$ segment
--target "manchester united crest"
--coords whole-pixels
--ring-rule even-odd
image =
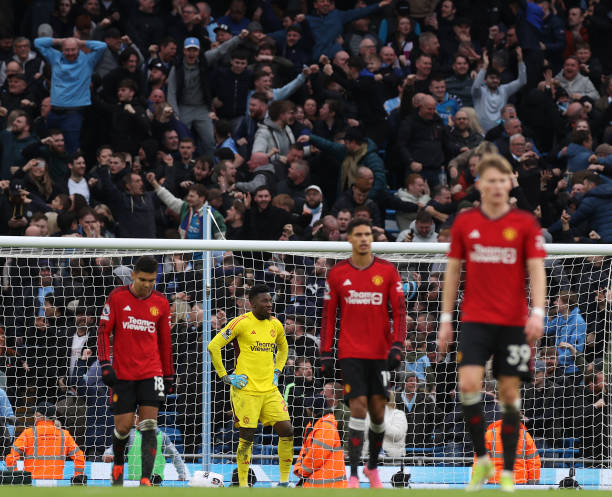
[[[384,279],[382,276],[378,275],[374,275],[372,278],[372,283],[377,286],[381,286],[383,284],[384,280]]]
[[[150,314],[155,317],[157,317],[160,313],[159,309],[157,307],[153,306],[149,308]]]
[[[505,240],[509,241],[513,241],[517,236],[518,234],[515,228],[509,227],[503,230],[502,234]]]
[[[273,328],[271,331],[270,329],[270,336],[273,338],[277,337],[276,336],[276,332]]]
[[[244,426],[245,424],[246,426],[249,422],[250,421],[248,416],[244,416],[242,421],[243,421]]]

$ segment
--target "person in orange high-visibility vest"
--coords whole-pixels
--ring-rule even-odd
[[[86,484],[86,478],[84,474],[85,462],[85,456],[68,431],[55,426],[53,419],[55,415],[55,406],[47,403],[38,405],[34,416],[35,422],[33,427],[25,429],[15,441],[4,461],[9,470],[16,470],[18,459],[24,459],[24,470],[31,473],[33,479],[62,479],[64,474],[64,466],[66,458],[71,458],[74,462],[74,476],[72,480],[72,484]]]
[[[541,461],[535,444],[532,437],[527,431],[525,426],[521,422],[520,427],[519,438],[516,451],[516,459],[514,465],[514,479],[516,484],[537,484],[540,479]],[[493,477],[489,479],[489,483],[498,483],[504,465],[503,456],[503,450],[501,438],[502,421],[501,419],[488,426],[485,436],[485,444],[495,468],[495,473]]]
[[[333,488],[347,488],[346,471],[342,443],[335,418],[324,397],[315,397],[312,406],[312,412],[315,419],[314,425],[310,422],[305,430],[304,441],[294,468],[294,474],[300,477],[303,487],[320,488],[324,487]]]

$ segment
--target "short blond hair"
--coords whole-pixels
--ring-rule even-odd
[[[478,176],[482,176],[486,170],[493,168],[500,172],[511,176],[513,174],[513,170],[511,165],[505,158],[498,154],[484,154],[481,158],[477,166],[477,172]]]

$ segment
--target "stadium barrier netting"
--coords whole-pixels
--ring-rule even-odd
[[[279,384],[295,428],[295,456],[303,441],[304,430],[312,417],[312,397],[324,395],[338,420],[341,439],[346,442],[348,409],[342,400],[342,381],[326,382],[319,375],[318,344],[326,274],[334,263],[349,256],[350,245],[342,242],[269,242],[1,237],[2,287],[0,307],[0,386],[13,408],[14,417],[0,417],[0,442],[4,457],[21,430],[32,425],[35,406],[45,401],[56,406],[57,423],[69,431],[86,455],[90,479],[108,478],[108,449],[112,442],[113,421],[108,390],[101,381],[96,352],[96,329],[106,298],[115,287],[130,283],[132,263],[143,254],[156,255],[160,265],[156,288],[170,300],[172,311],[172,341],[177,375],[176,390],[160,410],[159,425],[187,465],[183,471],[168,457],[164,476],[168,482],[202,468],[222,473],[228,485],[234,465],[239,433],[234,425],[228,389],[215,375],[205,348],[209,339],[234,317],[249,311],[248,288],[256,283],[267,283],[274,298],[274,314],[283,322],[289,345],[289,358]],[[549,245],[546,266],[548,280],[547,333],[529,357],[521,357],[533,371],[533,382],[523,384],[522,421],[537,447],[543,473],[551,480],[570,467],[606,472],[591,477],[594,487],[604,487],[610,478],[610,371],[611,245]],[[456,394],[456,359],[454,351],[441,358],[434,347],[438,327],[446,244],[374,244],[374,253],[394,263],[402,276],[408,315],[405,358],[399,370],[391,373],[381,474],[386,481],[404,464],[416,484],[461,484],[468,478],[473,455]],[[277,435],[260,425],[255,438],[252,461],[261,482],[278,480]],[[488,367],[484,390],[487,425],[500,418],[495,381]],[[235,349],[229,346],[223,350],[227,370],[232,371]]]

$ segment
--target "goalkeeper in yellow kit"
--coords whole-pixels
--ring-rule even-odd
[[[237,452],[237,461],[240,487],[248,487],[248,473],[254,434],[260,420],[264,426],[273,426],[279,437],[278,451],[280,471],[280,486],[287,486],[293,458],[293,429],[289,416],[287,406],[277,387],[279,376],[286,362],[288,354],[288,346],[282,323],[272,316],[272,298],[266,285],[254,285],[248,293],[252,311],[235,318],[211,340],[207,347],[217,373],[224,383],[231,385],[230,398],[240,437]],[[234,373],[229,375],[222,364],[221,349],[233,340],[238,342],[238,355]]]

